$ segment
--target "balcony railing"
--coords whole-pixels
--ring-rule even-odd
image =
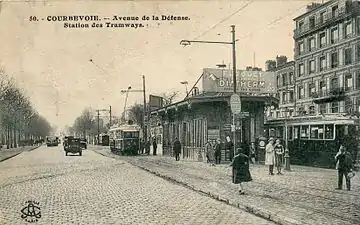
[[[314,103],[318,104],[323,103],[325,103],[335,101],[339,101],[344,99],[345,97],[345,93],[346,93],[344,88],[333,88],[335,89],[325,90],[319,90],[321,91],[311,93],[311,97],[313,98]]]
[[[344,18],[357,12],[358,11],[357,7],[353,7],[350,5],[346,6],[348,7],[342,7],[337,10],[333,13],[333,12],[326,13],[323,18],[317,19],[316,18],[315,23],[311,23],[307,22],[302,25],[302,27],[299,27],[294,30],[294,38],[298,38],[312,31],[316,30],[337,20],[338,19]]]

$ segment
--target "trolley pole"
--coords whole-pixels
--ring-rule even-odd
[[[145,75],[142,75],[143,85],[143,101],[144,106],[143,111],[144,111],[143,116],[143,129],[144,141],[146,144],[147,138],[147,134],[146,117],[147,108],[146,105],[146,98],[145,81]]]

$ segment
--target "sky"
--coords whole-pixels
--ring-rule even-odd
[[[12,1],[0,2],[0,67],[16,79],[18,84],[30,98],[37,111],[56,127],[71,125],[84,108],[103,109],[112,106],[113,114],[119,116],[124,109],[125,95],[120,93],[130,85],[134,91],[142,89],[142,74],[146,79],[146,93],[155,95],[175,91],[180,91],[179,99],[185,96],[185,86],[179,82],[188,81],[190,89],[202,73],[203,68],[214,67],[220,63],[231,64],[231,45],[194,44],[185,47],[179,44],[182,39],[192,40],[231,41],[231,24],[236,25],[237,51],[236,58],[238,70],[253,65],[264,68],[266,60],[275,59],[277,55],[284,55],[293,60],[293,31],[295,26],[293,19],[306,11],[306,5],[314,1],[266,1],[262,0],[248,1],[95,1]],[[105,23],[104,17],[123,16],[137,16],[141,18],[145,15],[150,17],[150,21],[125,21],[129,23],[144,23],[144,28],[64,28],[64,22],[47,21],[47,16],[70,16],[73,15],[98,15],[101,20],[97,23]],[[152,15],[165,15],[188,16],[191,20],[173,21],[152,20]],[[142,102],[142,93],[129,93],[127,106]],[[40,21],[29,21],[34,15]],[[122,22],[108,20],[114,23]],[[103,111],[102,116],[107,114]]]

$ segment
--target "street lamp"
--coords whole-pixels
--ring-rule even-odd
[[[187,46],[191,44],[192,43],[200,43],[219,44],[225,44],[232,45],[232,50],[233,70],[233,94],[236,94],[237,90],[236,89],[237,84],[236,77],[236,70],[237,72],[236,65],[236,43],[237,39],[235,39],[235,25],[231,25],[232,31],[232,41],[230,42],[225,42],[209,41],[205,41],[185,40],[181,40],[180,44],[184,46]],[[234,156],[236,153],[236,148],[235,139],[236,137],[235,128],[233,132],[234,137],[234,141],[233,139],[234,145]],[[233,115],[233,127],[235,127],[235,115]],[[241,104],[240,100],[237,102],[240,106],[241,109]],[[240,136],[240,143],[242,138],[242,134]],[[240,124],[240,129],[242,129],[242,124]]]
[[[287,122],[289,109],[286,107],[284,111],[285,113],[285,122],[284,120],[285,124],[285,156],[284,154],[285,162],[285,168],[283,168],[287,171],[291,171],[290,164],[290,158],[288,146],[288,126]]]

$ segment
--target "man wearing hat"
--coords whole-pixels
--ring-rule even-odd
[[[220,164],[221,162],[221,140],[219,139],[217,139],[217,141],[214,147],[215,151],[215,162],[216,164]]]
[[[269,167],[269,175],[274,175],[273,171],[274,167],[275,159],[275,150],[273,144],[274,146],[274,138],[270,138],[268,143],[265,148],[265,165],[268,165]]]

